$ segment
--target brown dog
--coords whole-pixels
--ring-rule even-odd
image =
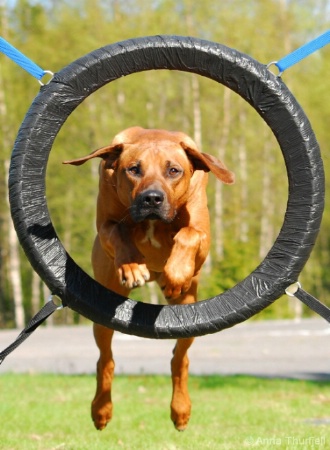
[[[111,145],[99,149],[85,157],[64,163],[79,165],[92,158],[101,157],[99,191],[97,203],[97,233],[92,254],[92,260],[95,279],[106,287],[124,296],[128,296],[131,289],[143,285],[148,281],[156,280],[170,304],[195,303],[199,272],[208,254],[210,243],[209,217],[206,197],[207,172],[211,171],[222,182],[232,184],[235,176],[215,157],[200,152],[193,141],[185,133],[160,130],[147,130],[137,126],[125,130],[116,136]],[[94,323],[94,336],[100,351],[100,356],[97,366],[97,389],[92,405],[92,417],[97,429],[103,429],[112,417],[111,387],[114,369],[111,345],[113,330]],[[173,391],[171,405],[171,418],[177,430],[185,430],[190,416],[191,406],[187,385],[189,360],[186,354],[194,338],[178,339],[174,349],[171,365]]]

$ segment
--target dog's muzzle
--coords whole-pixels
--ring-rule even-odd
[[[131,208],[131,216],[135,222],[140,222],[144,220],[161,220],[165,222],[170,222],[174,219],[169,217],[170,209],[165,195],[162,191],[158,190],[146,190],[138,195],[134,201]]]

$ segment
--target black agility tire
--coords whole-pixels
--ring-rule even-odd
[[[283,294],[286,288],[296,281],[310,254],[319,231],[324,205],[324,171],[319,148],[307,117],[282,80],[274,75],[263,65],[246,55],[222,45],[195,38],[172,36],[154,36],[124,41],[96,50],[72,63],[59,72],[49,84],[43,87],[31,106],[21,127],[15,144],[11,162],[9,181],[11,213],[20,242],[33,267],[54,294],[60,297],[65,305],[95,322],[122,332],[150,338],[176,338],[202,335],[219,331],[246,320],[266,307]],[[176,70],[195,73],[212,79],[235,91],[255,109],[272,130],[279,143],[286,164],[289,182],[288,204],[282,228],[272,248],[264,260],[248,277],[226,292],[195,304],[171,306],[151,305],[124,298],[104,288],[79,268],[68,254],[56,234],[48,211],[45,190],[45,180],[47,161],[55,138],[66,119],[83,100],[102,86],[123,76],[138,72],[157,69]]]

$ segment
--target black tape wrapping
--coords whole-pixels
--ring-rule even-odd
[[[288,285],[296,281],[310,254],[319,231],[324,205],[324,173],[319,147],[306,115],[281,79],[275,76],[263,65],[246,55],[222,45],[194,38],[173,36],[154,36],[125,41],[96,50],[72,63],[59,72],[49,84],[43,87],[31,106],[20,129],[14,148],[11,162],[9,182],[11,212],[19,239],[33,267],[55,295],[60,297],[65,305],[96,322],[122,332],[152,338],[174,338],[196,336],[211,333],[230,327],[251,317],[266,307],[283,294]],[[49,153],[56,135],[67,118],[84,99],[102,86],[123,76],[142,71],[159,69],[177,70],[195,73],[212,79],[228,87],[243,97],[260,115],[272,130],[280,145],[287,168],[289,183],[289,199],[282,229],[267,257],[248,277],[226,292],[195,304],[170,306],[150,305],[122,297],[102,287],[79,268],[67,253],[56,234],[49,215],[45,193],[45,175]]]

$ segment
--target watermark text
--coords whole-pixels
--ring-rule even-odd
[[[258,447],[263,448],[279,446],[284,446],[289,450],[307,450],[320,449],[325,448],[326,442],[325,436],[313,436],[305,437],[285,436],[281,437],[275,436],[268,437],[254,436],[248,436],[244,441],[244,447]]]

